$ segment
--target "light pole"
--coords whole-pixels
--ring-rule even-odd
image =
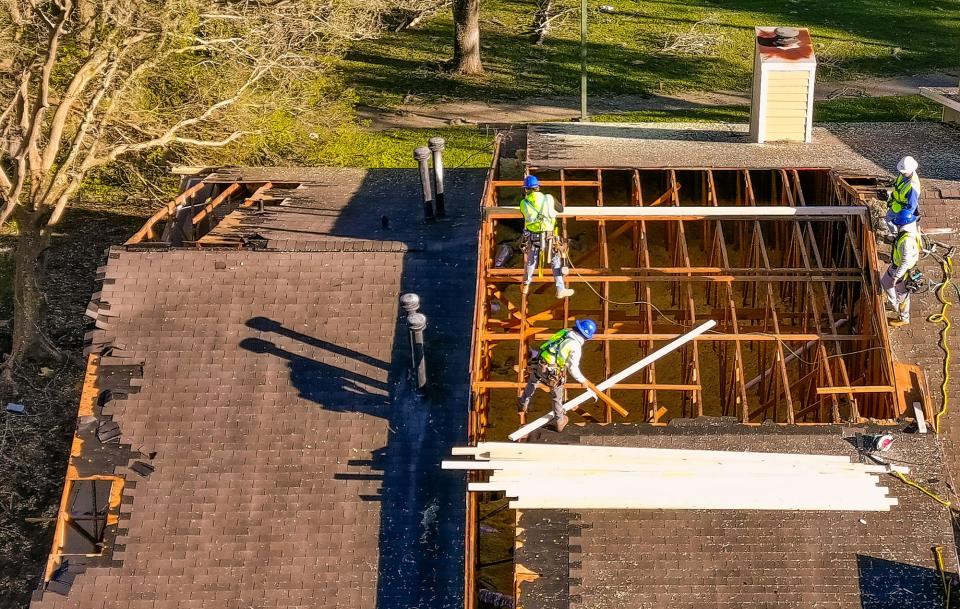
[[[581,31],[581,102],[580,122],[584,122],[588,121],[587,110],[587,31],[588,27],[587,16],[587,0],[581,0],[581,23],[580,27]]]

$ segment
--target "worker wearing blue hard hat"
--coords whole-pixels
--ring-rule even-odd
[[[524,220],[524,229],[521,241],[525,255],[525,270],[521,292],[527,294],[541,257],[547,258],[551,264],[557,297],[566,298],[573,295],[574,291],[565,286],[563,270],[563,243],[557,231],[557,219],[558,207],[555,198],[551,195],[540,192],[540,182],[536,176],[529,175],[524,178],[524,195],[519,204]]]
[[[576,320],[573,328],[561,330],[552,336],[540,346],[530,363],[528,374],[527,384],[518,402],[518,411],[525,414],[538,385],[542,383],[550,389],[553,407],[555,429],[559,432],[566,426],[568,419],[563,408],[563,388],[568,372],[577,381],[592,389],[595,388],[580,370],[580,361],[583,344],[597,333],[595,321],[588,319]],[[598,399],[594,393],[593,400]]]

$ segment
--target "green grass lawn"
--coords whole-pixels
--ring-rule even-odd
[[[468,127],[438,129],[395,129],[379,131],[360,131],[351,129],[335,133],[306,152],[302,164],[343,167],[388,168],[407,167],[412,168],[417,166],[412,153],[415,147],[425,146],[431,137],[442,137],[446,140],[445,165],[449,168],[472,167],[489,167],[493,149],[493,134],[476,128]]]
[[[415,147],[425,145],[429,137],[440,136],[446,139],[445,163],[449,168],[468,167],[489,167],[493,148],[493,133],[473,127],[451,127],[442,129],[397,129],[378,131],[361,131],[349,129],[333,133],[300,151],[296,164],[332,166],[377,168],[417,167],[411,152]],[[940,106],[920,95],[914,96],[874,98],[846,98],[816,102],[815,117],[816,122],[888,122],[935,121],[940,119]],[[602,122],[749,122],[749,110],[747,106],[707,106],[690,110],[654,110],[595,115],[592,120]]]
[[[889,0],[663,0],[652,2],[633,0],[604,1],[616,7],[616,15],[596,12],[600,0],[592,0],[589,53],[591,92],[596,95],[637,94],[691,90],[744,90],[749,87],[753,56],[754,25],[788,25],[809,27],[813,35],[822,79],[844,79],[862,75],[910,74],[960,66],[960,0],[922,0],[906,3]],[[342,64],[343,79],[356,88],[361,103],[372,105],[396,105],[409,93],[428,99],[506,99],[577,94],[579,83],[579,18],[575,9],[555,21],[553,30],[543,46],[531,45],[528,34],[535,0],[486,0],[481,6],[481,37],[486,73],[479,77],[457,77],[442,73],[437,65],[452,55],[452,21],[448,11],[440,14],[416,29],[388,35],[379,40],[360,42]],[[707,17],[712,19],[698,30],[720,41],[704,54],[663,53],[664,44]],[[576,6],[575,0],[557,0],[561,9]]]

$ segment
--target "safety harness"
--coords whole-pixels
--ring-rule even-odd
[[[908,179],[902,174],[898,175],[893,187],[889,202],[889,208],[893,213],[898,214],[907,208],[910,191],[916,189],[918,200],[921,192],[921,187],[919,178],[915,172]]]
[[[552,260],[555,254],[565,257],[567,253],[567,243],[559,234],[556,218],[553,212],[554,198],[537,191],[533,191],[524,196],[520,204],[525,223],[520,244],[526,258],[535,247],[539,250],[538,265],[538,275],[542,277],[542,268],[545,260]]]
[[[570,335],[571,329],[563,329],[551,336],[546,342],[542,344],[532,362],[533,369],[540,381],[550,387],[561,385],[565,380],[567,362],[575,346],[575,339]]]

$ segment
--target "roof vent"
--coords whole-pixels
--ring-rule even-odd
[[[800,32],[797,28],[783,27],[778,27],[774,30],[775,38],[773,42],[776,47],[786,49],[796,48],[800,46],[800,42],[799,38]]]
[[[750,132],[752,141],[759,143],[778,141],[810,142],[812,138],[813,98],[816,67],[816,60],[809,31],[803,28],[783,27],[756,27],[756,44]]]

